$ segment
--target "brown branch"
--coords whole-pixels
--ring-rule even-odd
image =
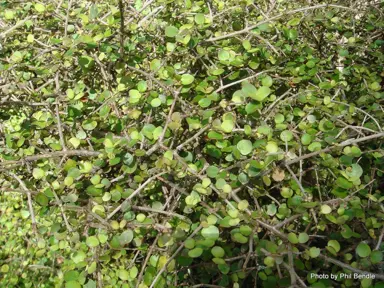
[[[292,247],[290,243],[288,243],[288,257],[289,265],[288,270],[291,276],[291,285],[295,285],[297,281],[296,274],[294,267],[293,256],[292,251]]]
[[[65,214],[64,208],[61,200],[58,196],[54,190],[55,189],[51,189],[52,193],[53,193],[57,203],[60,208],[62,216],[68,231],[71,232],[73,231],[71,227]]]
[[[384,236],[384,226],[379,237],[377,244],[375,248],[375,250],[379,250],[381,244]]]
[[[355,11],[355,10],[348,7],[330,4],[323,4],[319,5],[306,7],[301,8],[290,11],[285,12],[272,17],[257,23],[239,31],[234,32],[217,37],[211,38],[205,41],[208,42],[212,42],[229,38],[246,33],[252,30],[261,25],[272,21],[280,18],[284,16],[300,12],[322,8],[331,7],[338,8]]]
[[[124,23],[124,5],[123,0],[119,0],[118,5],[119,3],[120,19],[120,59],[124,59]]]
[[[136,210],[149,212],[163,214],[165,215],[177,217],[185,221],[190,222],[190,219],[182,215],[172,212],[170,212],[162,210],[155,209],[147,207],[137,206],[132,206],[132,209],[136,209]]]
[[[287,170],[288,170],[292,177],[299,187],[304,197],[304,199],[308,199],[308,195],[306,193],[302,185],[298,179],[295,174],[289,166],[289,165],[286,164],[285,166]]]
[[[20,166],[26,162],[28,162],[37,161],[43,159],[55,158],[65,156],[76,156],[91,157],[95,157],[101,154],[101,152],[84,150],[69,150],[65,151],[60,151],[42,154],[30,156],[25,157],[19,160],[12,160],[1,162],[0,163],[0,167],[5,167],[11,164],[13,168],[16,165]]]
[[[161,172],[149,178],[142,184],[127,198],[107,216],[107,220],[111,219],[115,214],[121,210],[122,206],[126,204],[127,203],[138,194],[151,182],[156,178],[168,172]]]
[[[35,215],[34,212],[32,202],[31,192],[29,190],[26,186],[24,182],[15,174],[11,172],[6,172],[17,181],[25,192],[26,192],[27,196],[28,202],[29,211],[31,216],[32,228],[35,234],[37,234],[36,225]]]
[[[327,153],[333,150],[334,149],[339,148],[358,143],[367,141],[378,138],[384,137],[384,132],[380,132],[382,133],[378,133],[364,137],[363,137],[356,139],[350,139],[348,140],[320,150],[315,152],[309,153],[288,161],[283,162],[282,165],[291,165],[300,161],[301,160],[307,159],[318,155],[322,153]]]
[[[69,0],[67,8],[67,10],[65,18],[64,31],[65,29],[64,34],[65,38],[67,35],[68,24],[70,11],[72,4],[73,0]]]
[[[19,22],[15,25],[9,28],[9,29],[5,31],[0,34],[0,38],[5,38],[7,34],[11,33],[13,31],[23,25],[24,25],[24,23],[33,18],[29,16],[30,17],[27,17]]]
[[[57,103],[55,109],[56,114],[58,130],[60,141],[63,151],[67,151],[63,134],[61,121],[60,118],[59,110],[59,106]]]
[[[136,288],[138,288],[140,285],[145,269],[148,262],[159,238],[160,236],[160,232],[156,237],[153,243],[149,249],[145,259],[143,263],[142,267],[137,279],[137,283]]]
[[[294,215],[277,224],[274,226],[276,229],[280,228],[289,223],[295,220],[301,216],[303,215],[301,214],[297,214],[295,215]]]
[[[161,269],[158,273],[155,278],[151,284],[149,288],[153,288],[162,274],[163,273],[164,273],[170,263],[181,251],[184,247],[185,246],[185,242],[195,236],[195,235],[204,227],[200,224],[193,232],[179,247],[175,252],[168,260]]]
[[[376,119],[368,113],[361,109],[357,107],[354,107],[355,110],[356,108],[356,110],[361,112],[365,115],[373,120],[377,126],[380,132],[382,132],[381,126],[380,125]],[[331,100],[331,102],[343,105],[350,107],[351,107],[351,105],[347,103],[337,101],[333,100]]]
[[[184,142],[176,147],[176,150],[180,150],[186,145],[198,137],[212,126],[210,124],[202,128],[195,134],[190,138],[188,139]]]
[[[245,78],[241,79],[237,81],[232,82],[226,85],[222,86],[215,90],[216,93],[218,93],[223,90],[240,83],[247,80],[254,78],[262,74],[273,71],[271,70],[265,70],[260,72]]]
[[[322,254],[321,253],[318,257],[323,259],[324,260],[334,264],[340,267],[351,271],[355,273],[357,273],[361,275],[368,275],[376,277],[373,279],[377,279],[384,280],[384,275],[382,274],[378,274],[366,271],[356,268],[353,267],[340,261],[324,255]],[[310,248],[304,245],[303,245],[301,246],[305,246],[306,248]]]

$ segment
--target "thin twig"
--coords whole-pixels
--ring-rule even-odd
[[[157,282],[158,280],[165,271],[170,263],[181,251],[184,248],[185,244],[186,241],[194,237],[194,236],[204,227],[200,224],[193,232],[179,247],[175,252],[167,261],[158,273],[151,284],[149,288],[153,288]]]
[[[0,34],[0,38],[2,38],[7,37],[5,36],[21,26],[26,22],[31,19],[33,18],[29,16],[19,22],[15,25],[11,27],[7,30],[3,32]]]
[[[135,210],[150,212],[162,214],[166,215],[171,216],[177,217],[185,221],[190,222],[190,219],[182,215],[172,212],[161,210],[151,208],[147,207],[137,206],[132,206],[132,209],[137,209]]]
[[[69,0],[67,8],[67,12],[66,12],[64,28],[65,29],[64,33],[64,37],[68,36],[67,35],[68,24],[70,11],[72,4],[73,0]]]
[[[156,178],[168,172],[161,172],[149,178],[142,184],[127,198],[117,207],[116,207],[114,211],[110,213],[107,217],[107,220],[111,219],[117,212],[119,212],[123,205],[124,205],[127,203],[139,193],[151,182]]]
[[[308,196],[305,191],[302,185],[298,179],[295,174],[289,166],[289,165],[286,164],[285,166],[287,170],[288,170],[292,177],[298,185],[304,197],[304,198],[308,198]]]
[[[384,132],[380,132],[382,133],[379,133],[360,138],[356,139],[350,139],[348,140],[320,150],[315,152],[309,153],[288,161],[282,163],[285,167],[285,165],[289,165],[289,166],[300,161],[300,160],[304,160],[318,155],[322,153],[326,153],[329,152],[334,149],[339,148],[358,143],[367,141],[378,138],[384,137]]]
[[[120,19],[120,59],[124,59],[124,26],[125,28],[124,21],[124,5],[123,0],[119,0],[118,5],[119,3]]]
[[[368,117],[372,119],[374,121],[378,128],[381,133],[382,131],[381,127],[379,123],[373,116],[361,109],[357,107],[353,107],[358,111],[359,111],[364,114]],[[351,105],[346,103],[333,100],[331,100],[331,102],[339,104],[345,105],[349,107],[351,107]]]
[[[160,236],[160,232],[156,237],[154,241],[150,247],[148,251],[145,259],[142,265],[142,267],[137,279],[137,283],[136,288],[138,288],[140,286],[143,275],[147,264],[150,258],[158,240]]]
[[[95,157],[101,154],[101,152],[84,150],[69,150],[65,151],[59,151],[48,153],[30,156],[25,157],[19,160],[12,160],[1,162],[0,163],[0,167],[5,167],[9,165],[21,165],[27,162],[37,161],[42,159],[55,158],[65,156],[76,156],[91,157]]]
[[[274,227],[277,229],[278,229],[291,222],[295,220],[301,216],[303,215],[301,214],[297,214],[295,215],[294,215],[275,225]]]
[[[352,9],[351,8],[337,5],[329,4],[320,4],[320,5],[305,7],[285,12],[272,17],[257,23],[239,31],[234,32],[230,33],[220,36],[208,39],[207,42],[212,42],[232,37],[246,33],[252,30],[261,25],[272,21],[280,18],[284,16],[300,12],[322,8],[329,7],[339,8],[349,10],[356,11]]]
[[[37,233],[36,226],[35,214],[34,213],[32,202],[31,192],[29,190],[26,186],[24,182],[15,174],[11,172],[8,172],[8,174],[14,178],[20,185],[22,188],[27,194],[28,203],[30,215],[31,215],[32,228],[35,234]]]
[[[60,143],[62,147],[63,151],[67,151],[63,134],[61,121],[60,118],[59,110],[59,106],[60,105],[56,104],[55,109],[57,121],[58,130],[60,141]]]
[[[184,142],[176,147],[176,150],[180,150],[186,145],[198,137],[212,126],[210,125],[208,125],[202,128],[195,134],[190,138],[188,139]]]
[[[60,208],[62,216],[68,231],[71,232],[73,231],[71,227],[65,214],[64,208],[62,202],[54,190],[55,189],[51,189],[52,193],[53,193],[57,203]]]
[[[377,244],[375,248],[375,250],[379,250],[381,244],[384,236],[384,226],[379,237]]]
[[[228,84],[220,87],[214,92],[218,93],[223,90],[240,83],[247,80],[254,78],[262,74],[273,71],[271,70],[265,70],[250,76]]]

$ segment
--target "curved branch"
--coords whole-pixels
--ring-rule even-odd
[[[8,161],[0,162],[0,167],[5,167],[9,165],[12,165],[12,167],[20,166],[26,162],[30,162],[37,161],[42,159],[57,158],[65,156],[76,156],[91,157],[95,157],[101,154],[101,152],[84,150],[68,150],[66,151],[60,151],[42,154],[24,157],[24,158],[17,160],[12,160]]]
[[[320,5],[305,7],[282,13],[267,19],[239,31],[234,32],[224,35],[208,39],[206,42],[212,42],[229,38],[246,33],[255,28],[261,25],[272,21],[280,18],[284,16],[300,12],[328,7],[332,7],[337,8],[348,10],[355,11],[355,10],[348,7],[337,5],[329,4],[322,4]]]

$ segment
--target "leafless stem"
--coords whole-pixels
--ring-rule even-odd
[[[67,34],[68,24],[70,11],[72,4],[73,0],[69,0],[66,14],[64,28],[65,30],[64,35],[66,38]]]
[[[381,244],[384,236],[384,227],[383,227],[380,235],[376,246],[375,249],[375,250],[379,250]]]
[[[8,174],[16,180],[20,185],[27,195],[29,211],[31,216],[32,228],[35,234],[37,234],[36,225],[35,215],[34,212],[32,202],[31,192],[29,190],[26,186],[24,182],[15,174],[11,172],[8,172]]]
[[[153,288],[162,274],[163,273],[164,273],[170,263],[181,251],[184,248],[186,240],[193,238],[203,227],[201,225],[197,227],[193,232],[179,247],[175,252],[168,260],[161,269],[156,276],[153,281],[149,288]]]
[[[101,153],[96,151],[78,150],[68,150],[66,151],[60,151],[42,154],[30,156],[25,157],[19,160],[12,160],[8,161],[0,162],[0,167],[5,167],[9,165],[12,165],[13,167],[17,165],[21,165],[27,162],[31,162],[41,160],[41,159],[56,158],[64,156],[76,156],[91,157],[95,157],[101,154]]]
[[[305,7],[285,12],[269,18],[260,22],[257,23],[239,31],[234,32],[226,34],[221,36],[208,39],[207,42],[212,42],[229,38],[246,33],[261,25],[272,21],[280,18],[287,15],[294,14],[300,12],[328,7],[331,7],[343,9],[355,11],[355,10],[348,7],[340,6],[341,5],[325,4],[322,4],[318,5],[306,7]]]
[[[127,198],[117,207],[116,207],[114,211],[110,213],[107,217],[107,220],[111,219],[117,212],[119,212],[123,205],[124,205],[127,203],[138,194],[152,181],[156,178],[166,173],[167,172],[161,172],[149,178],[142,184]]]

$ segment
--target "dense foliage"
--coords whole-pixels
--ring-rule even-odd
[[[0,287],[7,287],[308,287],[384,287],[383,255],[384,179],[383,121],[384,117],[384,13],[382,1],[323,1],[179,0],[115,1],[62,0],[18,1],[0,0]]]

